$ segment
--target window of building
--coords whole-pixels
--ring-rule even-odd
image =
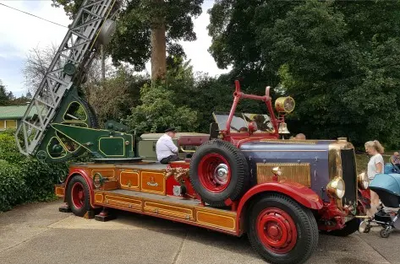
[[[15,128],[17,127],[17,123],[16,120],[6,120],[6,127],[7,129],[11,128]]]
[[[16,128],[17,126],[17,121],[15,120],[0,120],[0,130]]]

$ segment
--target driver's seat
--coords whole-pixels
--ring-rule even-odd
[[[217,123],[216,122],[212,122],[210,125],[209,135],[210,135],[209,139],[211,140],[213,139],[217,139],[219,134],[219,128]]]

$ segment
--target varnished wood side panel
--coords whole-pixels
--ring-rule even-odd
[[[229,231],[236,231],[236,214],[231,214],[223,212],[221,211],[223,210],[218,210],[196,209],[196,217],[197,223],[201,225],[206,226],[217,228]]]
[[[95,193],[95,203],[100,203],[101,205],[104,201],[104,198],[103,193]]]
[[[60,185],[56,185],[55,188],[55,193],[57,197],[59,197],[63,198],[65,195],[65,190],[64,186]]]
[[[175,217],[193,221],[194,219],[194,212],[193,208],[190,208],[163,203],[153,202],[149,201],[145,201],[144,204],[144,211],[147,212],[164,215],[172,217]]]
[[[140,190],[140,175],[138,171],[133,171],[125,170],[127,171],[122,171],[120,174],[120,184],[122,189],[135,190]]]
[[[159,194],[165,195],[166,188],[165,187],[166,182],[165,177],[163,173],[146,171],[141,171],[141,183],[140,181],[141,187],[141,191],[144,192]]]
[[[96,173],[100,173],[103,177],[111,178],[115,178],[115,170],[112,168],[106,168],[108,169],[104,168],[105,169],[101,168],[96,168],[91,170],[91,176],[93,177]]]
[[[116,181],[106,181],[102,187],[101,190],[107,191],[108,190],[114,190],[118,188],[118,182]]]
[[[272,181],[273,174],[271,169],[278,166],[281,168],[282,174],[279,178],[279,180],[288,180],[292,181],[297,182],[305,186],[310,187],[311,185],[311,171],[309,163],[257,163],[257,182],[258,184],[266,182]]]
[[[119,207],[133,209],[141,211],[142,209],[142,203],[141,199],[129,198],[119,196],[111,195],[107,195],[106,193],[104,201],[105,206],[106,205],[113,205]]]

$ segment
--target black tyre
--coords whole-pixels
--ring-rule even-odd
[[[390,232],[388,228],[385,228],[380,231],[380,236],[383,238],[388,238],[390,236]]]
[[[67,190],[66,197],[67,202],[70,207],[72,212],[77,216],[83,217],[91,208],[90,203],[90,195],[88,186],[85,180],[82,176],[78,175],[72,178],[68,184]]]
[[[294,263],[299,264],[304,262],[310,257],[317,247],[319,235],[317,223],[312,213],[309,209],[302,206],[289,197],[279,194],[271,194],[257,201],[250,209],[249,213],[248,234],[249,240],[253,248],[269,263],[284,264]]]
[[[358,231],[360,223],[360,219],[356,218],[351,219],[353,220],[348,221],[343,229],[330,231],[328,234],[336,236],[345,237],[350,235],[357,231]]]
[[[228,199],[234,201],[239,199],[247,189],[249,184],[248,170],[248,165],[245,157],[241,151],[228,142],[216,139],[207,142],[200,146],[195,153],[192,158],[190,166],[190,179],[195,191],[199,194],[203,201],[215,207],[221,207],[226,206],[224,202]]]

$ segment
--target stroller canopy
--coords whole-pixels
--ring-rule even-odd
[[[393,173],[389,174],[377,174],[370,184],[370,189],[374,191],[374,189],[383,190],[384,190],[397,196],[400,196],[400,174],[396,174]]]

